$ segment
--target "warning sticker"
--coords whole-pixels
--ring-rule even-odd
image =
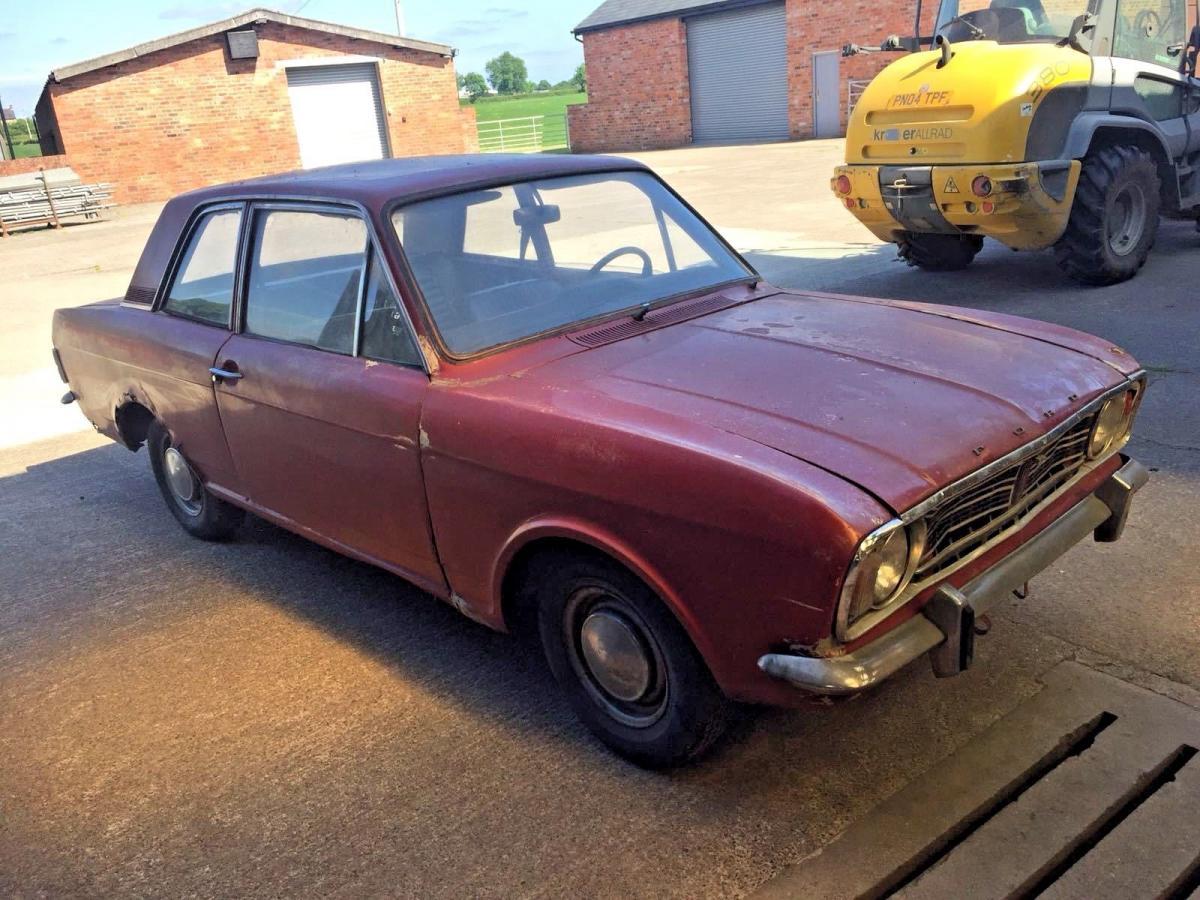
[[[944,193],[959,193],[960,191],[953,177],[949,177],[946,182],[944,190]]]

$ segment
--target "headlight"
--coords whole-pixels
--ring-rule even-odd
[[[1140,391],[1135,388],[1109,398],[1102,406],[1093,426],[1088,445],[1088,458],[1095,459],[1104,455],[1116,446],[1129,432],[1136,409]]]
[[[893,520],[865,537],[860,544],[847,576],[839,605],[837,626],[838,638],[845,640],[850,628],[870,612],[880,610],[896,599],[908,584],[923,545],[924,526],[920,523],[908,528],[898,520]]]

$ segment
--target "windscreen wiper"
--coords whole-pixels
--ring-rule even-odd
[[[951,24],[960,23],[968,29],[973,39],[983,39],[987,37],[987,32],[966,18],[965,15],[958,15],[948,20],[942,27],[943,29]]]

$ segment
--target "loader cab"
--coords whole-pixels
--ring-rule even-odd
[[[1002,44],[1046,42],[1063,44],[1098,57],[1117,57],[1164,66],[1177,72],[1181,69],[1191,28],[1195,23],[1195,0],[941,0],[933,27],[933,33],[955,43],[972,40],[990,40]]]
[[[934,35],[954,44],[971,41],[993,41],[1001,45],[1046,43],[1069,47],[1093,57],[1093,74],[1086,108],[1101,109],[1118,116],[1130,116],[1154,125],[1173,160],[1200,151],[1200,83],[1191,77],[1189,50],[1197,23],[1196,0],[941,0],[934,25]]]

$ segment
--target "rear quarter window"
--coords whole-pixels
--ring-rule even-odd
[[[223,327],[229,327],[234,286],[234,273],[241,216],[241,209],[223,209],[204,214],[193,228],[165,301],[164,308],[169,313]]]

